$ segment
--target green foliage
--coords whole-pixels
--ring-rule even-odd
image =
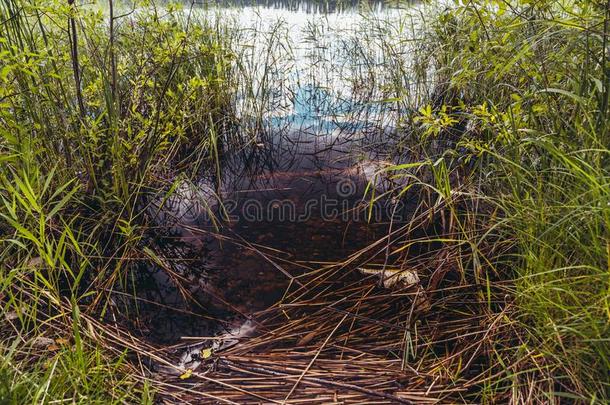
[[[11,20],[15,24],[4,24],[0,49],[3,56],[2,78],[3,104],[2,114],[4,146],[8,161],[16,166],[32,161],[48,166],[61,159],[60,173],[65,168],[80,179],[103,204],[118,198],[123,203],[129,200],[142,181],[146,181],[151,171],[199,145],[209,145],[209,132],[227,109],[227,74],[231,57],[215,32],[203,22],[178,9],[138,9],[137,13],[108,20],[104,13],[83,7],[71,9],[63,3],[16,3],[6,0],[1,18]],[[80,21],[82,28],[71,36],[67,35],[61,24],[70,18]],[[71,44],[76,39],[78,56],[73,55]],[[108,32],[109,23],[113,26],[112,37]],[[78,71],[78,86],[74,81]]]
[[[141,213],[144,193],[166,186],[161,179],[171,179],[175,171],[195,172],[200,164],[213,164],[219,126],[230,116],[232,54],[219,28],[179,6],[133,5],[133,10],[117,4],[85,5],[53,0],[3,0],[0,4],[0,296],[3,314],[14,314],[10,337],[29,345],[48,329],[72,323],[75,348],[57,355],[50,368],[32,360],[32,353],[13,353],[0,344],[0,372],[7,378],[0,387],[0,402],[15,402],[24,396],[33,402],[43,402],[37,390],[43,390],[45,400],[71,398],[84,403],[116,401],[131,394],[118,392],[134,385],[122,383],[123,365],[106,359],[106,353],[80,329],[78,305],[102,302],[100,295],[124,275],[125,258],[141,255],[140,239],[146,228]],[[73,322],[64,314],[66,298],[75,309]]]
[[[95,347],[77,347],[69,344],[65,344],[52,351],[40,344],[41,337],[17,348],[15,344],[5,347],[0,343],[0,404],[48,403],[57,398],[71,403],[100,404],[134,402],[150,394],[147,387],[138,388],[133,380],[125,377],[122,358],[113,362],[108,361],[102,349]],[[32,358],[37,360],[32,365]]]
[[[461,152],[468,151],[477,162],[478,195],[493,215],[479,222],[484,238],[499,237],[512,243],[511,253],[495,259],[493,267],[514,279],[514,296],[521,327],[528,333],[524,346],[508,351],[517,356],[535,352],[546,359],[543,367],[553,376],[554,386],[543,394],[548,399],[566,396],[587,401],[608,401],[610,397],[610,200],[610,133],[608,100],[610,96],[610,13],[607,2],[571,1],[470,1],[443,11],[429,28],[426,61],[433,68],[440,92],[436,107],[424,107],[415,119],[423,135],[437,137],[456,122],[467,122],[460,134],[457,146]],[[495,390],[518,389],[523,380],[509,378],[495,382]]]
[[[114,10],[56,0],[0,0],[0,302],[2,306],[0,356],[0,403],[59,401],[90,403],[149,401],[151,394],[146,386],[138,392],[121,355],[104,348],[101,337],[88,332],[78,308],[99,303],[100,294],[122,276],[129,259],[151,256],[140,243],[146,229],[141,216],[142,195],[178,173],[194,173],[201,164],[216,164],[219,128],[231,117],[233,55],[226,32],[176,5],[158,6],[141,3],[130,9],[110,3]],[[402,121],[416,127],[418,143],[451,137],[456,147],[421,164],[398,165],[387,170],[429,170],[432,194],[445,201],[452,218],[467,218],[448,242],[467,247],[475,279],[479,281],[487,307],[492,308],[492,283],[498,276],[512,280],[507,301],[516,309],[501,321],[518,332],[506,341],[496,337],[489,352],[496,364],[481,384],[475,402],[497,402],[510,396],[515,402],[554,401],[564,397],[590,403],[610,401],[610,107],[610,3],[597,1],[472,0],[447,7],[425,26],[413,70],[425,80],[431,75],[437,85],[434,97]],[[476,188],[455,190],[452,158],[475,166]],[[389,102],[419,98],[403,87],[401,64]],[[69,335],[70,347],[39,346],[40,337],[50,334],[57,339],[59,330]],[[467,192],[480,201],[459,208],[450,202]],[[479,248],[488,240],[501,254],[485,258]]]

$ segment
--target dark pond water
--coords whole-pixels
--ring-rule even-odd
[[[388,264],[397,258],[387,256],[384,247],[357,254],[387,234],[390,226],[398,226],[412,211],[409,201],[393,199],[389,194],[376,201],[371,200],[404,183],[402,179],[393,179],[383,170],[401,161],[392,153],[396,148],[393,139],[400,138],[398,120],[402,103],[382,101],[391,96],[384,85],[394,79],[379,68],[389,69],[393,66],[374,37],[359,44],[359,30],[371,28],[371,21],[400,18],[400,11],[381,2],[366,3],[367,14],[361,14],[364,3],[259,1],[214,9],[223,18],[233,18],[242,35],[244,49],[241,72],[245,85],[238,93],[236,104],[240,116],[239,141],[222,145],[218,167],[190,180],[178,180],[167,196],[151,198],[150,216],[160,229],[156,243],[158,256],[167,258],[155,268],[149,268],[138,276],[141,294],[137,317],[139,329],[148,337],[158,342],[175,343],[182,337],[212,335],[231,328],[281,302],[289,302],[293,293],[304,286],[311,276],[332,268],[342,268],[337,277],[354,277],[353,270],[364,263]],[[377,74],[379,79],[370,83],[362,79]],[[388,33],[378,33],[383,40]]]
[[[319,144],[320,137],[300,134],[298,139],[293,138],[285,141],[304,142],[295,152],[253,153],[247,161],[239,154],[232,163],[224,163],[221,181],[199,179],[199,183],[186,186],[163,206],[164,221],[171,223],[172,230],[159,240],[166,246],[165,256],[178,259],[171,267],[180,277],[169,277],[166,270],[158,269],[153,271],[145,299],[165,305],[156,309],[150,318],[150,332],[155,340],[173,341],[182,336],[196,336],[206,334],[223,323],[228,328],[258,312],[289,299],[289,295],[304,284],[310,275],[348,260],[351,256],[387,234],[391,218],[399,225],[408,213],[408,204],[392,200],[390,196],[371,202],[371,190],[375,189],[379,195],[390,187],[391,180],[376,175],[384,162],[355,159],[338,144]],[[384,260],[383,251],[363,253],[355,263],[346,266],[345,273],[359,264]],[[177,287],[180,283],[195,299],[195,303],[185,299]],[[207,317],[213,321],[201,321]]]

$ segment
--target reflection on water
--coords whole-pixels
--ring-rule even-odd
[[[305,145],[295,148],[299,153],[257,154],[246,160],[239,158],[225,164],[222,181],[217,184],[205,179],[182,189],[182,193],[164,206],[165,214],[172,208],[175,230],[171,235],[180,239],[166,247],[172,257],[181,258],[171,268],[188,282],[182,282],[196,300],[197,304],[184,299],[164,270],[157,270],[147,300],[164,303],[165,308],[155,308],[155,316],[150,319],[154,339],[172,341],[182,335],[209,335],[211,326],[231,329],[252,315],[282,301],[290,303],[290,295],[313,273],[324,267],[345,261],[353,254],[383,237],[387,233],[391,214],[409,214],[408,206],[397,212],[395,203],[388,199],[381,200],[369,216],[368,201],[363,199],[364,191],[378,168],[374,162],[356,162],[334,145],[324,149],[304,140],[312,138],[301,135]],[[364,254],[351,264],[350,268],[368,262],[384,262],[387,258],[373,252]],[[218,189],[216,196],[204,191]],[[390,257],[387,263],[391,264],[398,258]],[[403,217],[395,217],[395,223],[399,224]],[[209,209],[215,220],[211,221]]]
[[[235,0],[230,2],[224,1],[216,1],[196,0],[193,4],[203,7],[235,7],[239,8],[252,7],[280,10],[288,12],[301,12],[311,14],[322,14],[352,12],[359,9],[380,10],[392,3],[381,0],[332,0],[314,1],[292,0]],[[397,6],[400,2],[396,1],[393,5]]]
[[[409,69],[412,49],[408,39],[415,35],[417,23],[411,16],[413,9],[410,3],[402,3],[400,7],[390,7],[382,3],[336,3],[298,2],[284,3],[285,7],[270,8],[262,6],[222,7],[209,12],[237,26],[236,52],[239,64],[236,74],[238,78],[236,104],[243,128],[257,141],[270,133],[276,138],[278,131],[306,130],[315,133],[357,137],[398,126],[399,113],[409,107],[408,94],[398,94],[409,89],[415,80]],[[315,8],[323,5],[327,7],[341,7],[339,12],[320,12]]]

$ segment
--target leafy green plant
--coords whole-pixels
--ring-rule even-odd
[[[105,380],[115,380],[117,389],[133,387],[134,379],[123,385],[124,363],[106,357],[110,354],[81,329],[79,306],[95,307],[109,288],[124,277],[129,257],[143,257],[141,239],[148,226],[142,214],[148,192],[168,188],[175,173],[196,173],[200,165],[213,164],[220,131],[216,128],[230,118],[231,76],[232,53],[219,28],[179,5],[134,4],[132,9],[111,3],[104,9],[68,1],[3,0],[0,6],[0,196],[0,302],[14,332],[6,338],[20,340],[22,344],[35,342],[42,334],[63,324],[72,324],[75,350],[62,351],[48,368],[41,363],[27,364],[32,354],[12,352],[2,342],[2,372],[10,381],[2,386],[2,400],[15,401],[22,392],[34,402],[71,397],[77,402],[104,402],[130,396],[129,392],[107,394]],[[66,300],[74,311],[73,320],[65,310]],[[33,387],[24,388],[25,380],[32,379]]]

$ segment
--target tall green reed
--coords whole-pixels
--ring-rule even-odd
[[[467,163],[472,176],[468,194],[479,201],[478,207],[485,207],[468,226],[477,233],[478,243],[509,244],[510,249],[488,259],[482,269],[513,281],[509,296],[515,308],[513,322],[518,322],[521,335],[506,342],[496,341],[501,375],[481,388],[491,401],[499,393],[511,392],[515,401],[528,389],[540,400],[556,400],[563,397],[588,401],[607,401],[610,396],[610,341],[610,322],[608,301],[610,296],[610,134],[608,130],[608,100],[610,85],[608,48],[609,26],[608,4],[604,2],[561,1],[528,2],[512,1],[474,2],[456,5],[438,13],[426,30],[427,39],[422,46],[427,51],[418,63],[428,66],[435,78],[436,98],[415,115],[421,141],[445,137],[452,141],[453,150],[446,150],[443,156],[454,167]],[[447,173],[441,183],[452,182]]]
[[[3,336],[1,372],[9,374],[14,384],[8,388],[8,398],[18,391],[22,378],[30,378],[61,399],[63,381],[72,366],[85,375],[90,366],[112,374],[112,364],[103,359],[92,365],[83,360],[90,354],[102,355],[101,341],[77,345],[80,326],[75,326],[72,338],[79,361],[72,363],[72,351],[61,352],[53,374],[27,362],[34,358],[24,354],[40,335],[59,336],[56,324],[81,325],[66,309],[99,303],[105,292],[124,276],[131,259],[142,258],[142,238],[147,228],[142,212],[146,192],[168,187],[177,171],[195,172],[199,166],[213,163],[219,130],[231,114],[231,51],[220,27],[178,5],[135,4],[132,9],[110,2],[110,8],[60,1],[3,0],[0,4],[0,222],[0,301],[13,334]],[[87,395],[87,388],[75,383],[64,391]],[[16,355],[10,350],[11,341],[20,342]],[[40,399],[32,389],[27,394]]]

